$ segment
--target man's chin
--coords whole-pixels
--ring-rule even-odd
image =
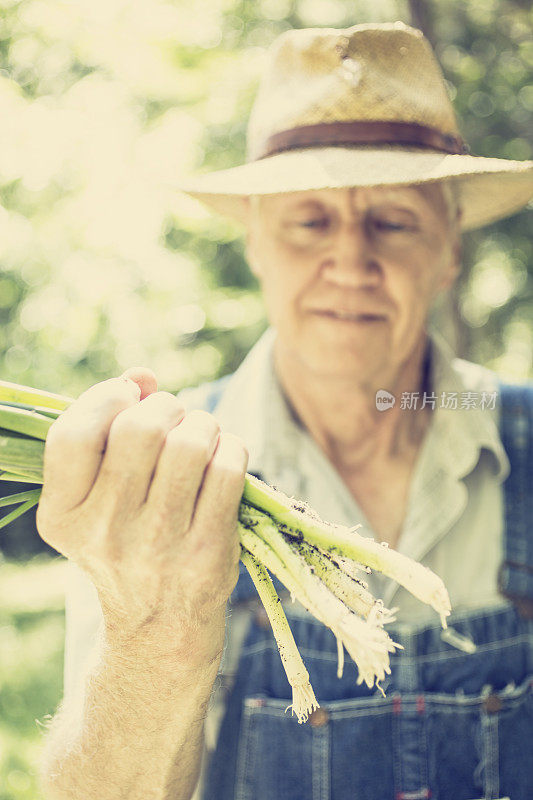
[[[314,353],[309,353],[308,365],[313,373],[325,379],[362,384],[371,383],[380,375],[388,374],[390,366],[384,353],[355,351],[347,352],[340,352],[328,352],[324,354]]]
[[[294,374],[307,374],[311,377],[344,382],[373,384],[382,375],[389,375],[391,368],[390,360],[391,350],[389,341],[377,341],[364,343],[349,341],[331,343],[322,341],[309,337],[293,337],[292,342],[288,336],[290,344],[285,345],[278,339],[278,355],[285,364],[285,368]]]

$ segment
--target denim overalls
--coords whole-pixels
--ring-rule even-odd
[[[499,584],[503,603],[491,608],[453,614],[447,620],[455,633],[456,647],[442,640],[440,623],[414,627],[406,624],[386,626],[392,638],[405,648],[391,657],[391,674],[383,685],[387,697],[355,683],[355,668],[348,656],[342,679],[336,678],[337,644],[331,631],[315,620],[287,615],[321,707],[302,725],[285,710],[291,701],[291,692],[271,630],[254,619],[247,634],[215,750],[210,760],[203,800],[459,800],[533,800],[533,530],[533,387],[501,386],[501,438],[512,468],[505,485],[505,533]],[[230,601],[235,604],[257,595],[241,563],[241,575]],[[221,388],[216,382],[207,410],[212,410]],[[467,652],[472,641],[476,652]]]

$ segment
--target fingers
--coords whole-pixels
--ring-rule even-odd
[[[193,523],[201,527],[213,527],[213,519],[216,518],[216,524],[225,525],[231,524],[236,520],[244,485],[248,456],[247,450],[239,438],[229,433],[221,433],[219,439],[217,449],[207,468],[202,489],[195,512]]]
[[[153,371],[146,367],[133,367],[128,369],[123,373],[122,377],[131,379],[138,384],[141,390],[141,394],[140,399],[142,400],[149,395],[157,391],[157,380]]]
[[[158,459],[168,434],[184,418],[184,409],[175,396],[166,392],[154,392],[138,403],[126,409],[116,416],[110,427],[106,450],[95,483],[91,499],[105,512],[134,511],[144,503]]]
[[[46,505],[56,514],[71,510],[83,501],[91,489],[100,466],[107,436],[113,420],[121,411],[138,403],[141,391],[139,385],[132,380],[120,377],[107,380],[95,385],[82,394],[51,426],[45,443],[43,489],[40,504],[41,516]]]
[[[233,554],[238,558],[240,551],[237,527],[238,511],[243,492],[248,458],[248,452],[240,439],[232,434],[222,433],[219,438],[218,447],[206,471],[202,487],[194,512],[191,533],[204,540],[205,555],[214,561],[227,558],[228,549],[233,549]],[[228,543],[228,537],[231,533],[231,539]]]
[[[166,519],[171,521],[170,527],[182,532],[189,527],[197,498],[206,467],[212,457],[218,442],[219,427],[214,417],[204,411],[191,411],[178,426],[169,431],[155,471],[146,501],[146,506],[160,519]]]

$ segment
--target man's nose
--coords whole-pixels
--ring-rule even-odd
[[[374,247],[363,221],[353,221],[342,223],[337,231],[334,245],[324,266],[323,274],[326,279],[346,287],[371,287],[379,285],[382,275],[382,270]]]

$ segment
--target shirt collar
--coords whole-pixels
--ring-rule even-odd
[[[438,437],[440,445],[438,449],[448,473],[459,479],[470,473],[477,463],[482,449],[489,451],[493,457],[495,475],[499,481],[505,480],[511,469],[499,434],[499,382],[495,373],[480,365],[455,357],[449,345],[437,331],[431,331],[428,336],[431,355],[430,364],[430,383],[437,398],[436,407],[432,422],[433,436]],[[451,402],[452,407],[446,409],[443,402]],[[456,397],[457,408],[453,407]]]
[[[497,375],[484,367],[455,357],[450,347],[437,331],[429,331],[428,336],[429,371],[431,392],[435,399],[435,407],[428,436],[436,445],[432,452],[437,453],[443,467],[450,476],[461,479],[474,469],[483,447],[493,454],[495,474],[500,481],[507,477],[510,467],[498,432],[499,412]],[[252,349],[228,383],[215,414],[225,429],[239,435],[247,445],[250,455],[248,471],[264,474],[266,481],[270,476],[303,468],[298,463],[299,442],[302,432],[294,420],[275,374],[273,360],[273,349],[276,333],[270,327]],[[443,398],[453,406],[454,396],[457,407],[445,408],[441,406]],[[485,408],[480,406],[485,397]],[[492,409],[495,392],[496,403]]]

